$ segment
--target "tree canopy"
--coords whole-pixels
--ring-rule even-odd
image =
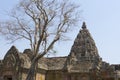
[[[35,66],[36,65],[38,60],[46,54],[52,49],[54,44],[58,41],[62,39],[69,30],[70,28],[74,29],[75,25],[79,20],[80,19],[79,14],[79,5],[75,4],[72,0],[21,0],[15,8],[13,8],[9,14],[9,20],[3,21],[0,22],[0,34],[4,36],[5,36],[6,39],[12,42],[14,42],[20,39],[25,39],[28,41],[29,41],[31,49],[33,53],[33,58],[31,59],[32,65],[31,63],[31,67],[28,73],[28,78],[27,76],[26,80],[34,80],[34,76]],[[30,76],[31,75],[33,76]]]

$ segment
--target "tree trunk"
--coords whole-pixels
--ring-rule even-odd
[[[26,76],[26,80],[35,80],[36,75],[35,77],[37,66],[36,67],[37,61],[33,60],[31,64],[31,66],[28,71],[27,78]]]

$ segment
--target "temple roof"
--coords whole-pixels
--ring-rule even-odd
[[[38,67],[43,69],[50,70],[60,70],[64,69],[66,63],[67,57],[53,57],[49,58],[42,58],[39,60]]]
[[[94,57],[98,56],[99,58],[99,55],[97,49],[97,48],[93,39],[89,31],[86,26],[85,22],[83,22],[82,28],[79,32],[77,36],[71,49],[71,51],[70,55],[72,56],[76,56],[79,57],[77,56],[82,57]]]
[[[21,67],[26,68],[30,68],[31,63],[31,59],[32,53],[30,49],[26,49],[22,52],[24,53],[19,52],[15,46],[12,46],[8,51],[5,56],[3,60],[0,60],[0,66],[3,65],[5,66],[8,61],[9,63],[9,60],[11,60],[10,64],[13,64],[20,63]],[[54,57],[48,58],[45,57],[41,58],[38,62],[38,68],[46,70],[62,70],[64,68],[67,58],[68,57]]]
[[[68,65],[67,66],[69,72],[89,72],[90,69],[96,68],[99,63],[99,62],[101,59],[99,56],[97,48],[93,39],[89,31],[86,26],[85,22],[83,22],[82,29],[81,28],[77,36],[71,49],[71,51],[68,59],[67,62]]]

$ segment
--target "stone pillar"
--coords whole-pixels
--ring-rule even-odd
[[[114,76],[115,80],[118,80],[118,76],[116,75],[118,75],[117,71],[115,71]]]

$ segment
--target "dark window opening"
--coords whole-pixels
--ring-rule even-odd
[[[6,75],[8,76],[4,76],[4,80],[13,80],[11,75]]]
[[[12,80],[12,78],[7,78],[7,80]]]

